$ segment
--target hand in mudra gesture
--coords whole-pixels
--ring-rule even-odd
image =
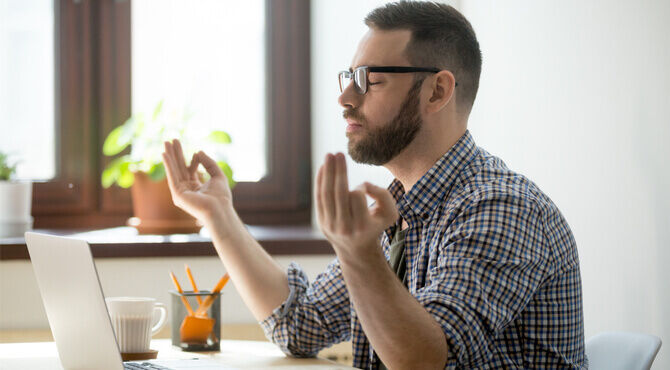
[[[317,175],[315,187],[315,198],[318,220],[324,234],[331,243],[340,259],[351,257],[364,260],[371,253],[377,253],[381,250],[378,241],[379,237],[383,231],[397,221],[399,216],[396,208],[394,199],[387,189],[381,188],[366,182],[350,192],[345,157],[341,152],[336,155],[328,154],[324,164],[320,168]],[[372,208],[367,205],[366,194],[376,201]]]
[[[216,213],[226,207],[232,207],[232,195],[227,178],[214,160],[201,151],[194,154],[187,168],[180,141],[176,139],[171,142],[165,142],[165,151],[162,155],[166,171],[168,183],[174,204],[205,223]],[[201,163],[211,178],[204,183],[198,173],[198,168]]]

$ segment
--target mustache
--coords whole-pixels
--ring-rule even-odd
[[[365,117],[356,109],[354,108],[350,108],[352,109],[347,109],[343,111],[342,115],[344,119],[353,119],[361,123],[365,123],[366,121]]]

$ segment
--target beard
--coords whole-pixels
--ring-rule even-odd
[[[372,129],[363,137],[356,141],[352,139],[353,134],[346,134],[349,139],[348,146],[348,153],[355,162],[374,165],[383,165],[387,163],[405,149],[415,138],[422,124],[422,120],[419,113],[419,92],[423,79],[415,82],[408,92],[398,114],[388,123],[378,128]],[[365,127],[367,126],[367,120],[355,109],[343,111],[343,117],[355,119]]]

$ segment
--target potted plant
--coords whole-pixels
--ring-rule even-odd
[[[203,149],[213,154],[218,164],[229,179],[230,186],[234,187],[233,171],[224,158],[220,146],[231,143],[231,138],[225,131],[217,130],[204,132],[192,126],[187,125],[192,115],[182,110],[165,108],[161,100],[150,115],[142,112],[133,115],[123,124],[110,132],[103,145],[103,153],[108,156],[116,156],[130,146],[130,152],[119,156],[110,162],[102,173],[102,186],[107,188],[115,184],[123,188],[131,188],[134,216],[127,223],[137,228],[141,234],[196,233],[202,226],[190,215],[173,205],[166,177],[161,155],[164,150],[164,142],[176,138],[180,139],[187,159],[197,150]]]
[[[28,181],[20,181],[12,180],[16,172],[17,163],[10,164],[8,153],[0,152],[0,237],[20,237],[28,230],[32,228],[33,220],[31,216],[32,183]]]

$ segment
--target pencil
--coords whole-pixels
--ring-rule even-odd
[[[199,291],[197,287],[193,277],[190,269],[188,265],[186,263],[185,265],[185,269],[188,277],[193,288],[194,293],[196,293],[196,295]],[[197,294],[196,298],[200,306],[201,303],[202,305],[202,298],[198,295]]]
[[[208,308],[212,305],[216,296],[222,289],[225,286],[229,279],[228,273],[227,272],[219,281],[211,293],[207,297],[203,303],[199,305],[198,309],[196,311],[195,316],[203,316],[206,312]]]
[[[171,272],[170,271],[170,275],[175,286],[177,290],[180,294],[181,299],[190,315],[188,316],[194,316],[194,313],[191,307],[186,298],[183,294],[182,288],[180,286],[177,280],[175,275]]]

